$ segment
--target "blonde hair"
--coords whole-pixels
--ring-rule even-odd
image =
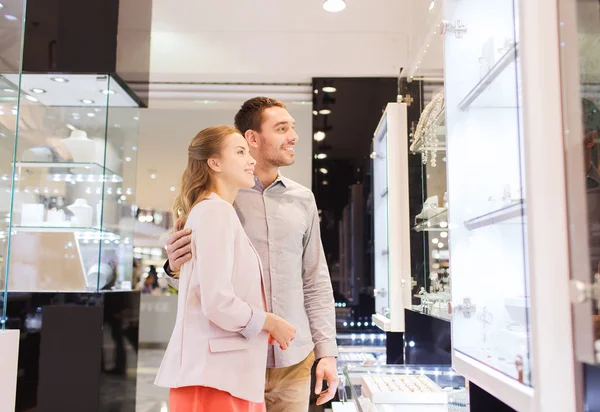
[[[217,126],[204,129],[195,136],[188,148],[188,164],[182,176],[180,193],[175,199],[173,207],[173,214],[175,219],[181,218],[181,229],[184,226],[190,212],[195,205],[197,203],[206,197],[212,188],[211,171],[208,165],[208,160],[219,156],[226,138],[232,134],[241,134],[236,128],[229,126]]]

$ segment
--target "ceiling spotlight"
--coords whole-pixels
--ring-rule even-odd
[[[156,179],[157,175],[156,177],[156,174],[152,174],[150,175],[151,179],[154,179],[152,180]]]
[[[448,237],[448,233],[446,232],[441,232],[440,235],[442,238],[446,238]]]
[[[318,153],[320,154],[315,155],[315,158],[321,160],[325,159],[327,158],[327,154],[323,153]]]
[[[319,110],[319,113],[323,115],[327,115],[331,114],[331,110],[327,109],[321,109],[323,110]]]
[[[173,186],[171,186],[170,189],[171,192],[173,192],[177,189]]]
[[[126,162],[130,162],[132,160],[131,157],[127,157],[125,158]]]
[[[105,89],[101,91],[103,94],[107,95],[111,95],[115,94],[115,91],[107,89]]]
[[[91,112],[86,114],[88,115],[86,116],[90,117],[94,117],[96,116],[95,113]]]
[[[58,83],[65,83],[70,82],[66,79],[61,77],[52,77],[51,80]]]
[[[322,88],[323,92],[327,93],[331,93],[336,92],[336,88],[331,86],[327,86]]]
[[[328,174],[328,170],[325,168],[320,168],[319,171],[323,174]]]
[[[314,94],[318,94],[319,90],[318,92],[318,89],[315,89],[314,92]]]
[[[26,94],[25,98],[30,101],[34,102],[38,102],[38,99],[35,98],[31,96],[27,95]]]
[[[94,104],[94,101],[90,99],[83,99],[79,101],[82,103],[85,104]]]
[[[14,21],[17,20],[17,16],[16,18],[14,15],[6,14],[5,17],[8,20]]]
[[[46,90],[38,88],[35,88],[31,90],[33,93],[40,94],[46,93]]]
[[[331,12],[339,12],[345,9],[346,8],[346,4],[344,0],[325,0],[323,4],[323,7],[326,11]]]
[[[432,241],[433,244],[437,244],[439,241],[439,239],[435,238],[433,238]]]
[[[326,136],[325,132],[321,131],[317,131],[314,135],[314,140],[318,142],[319,142],[324,140]]]
[[[437,245],[437,247],[441,249],[442,248],[445,246],[442,242],[439,242]]]
[[[313,115],[317,116],[318,114],[319,113],[315,110],[313,110]]]

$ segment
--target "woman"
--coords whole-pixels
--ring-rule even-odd
[[[177,317],[173,333],[154,384],[170,388],[170,412],[225,412],[230,411],[263,412],[266,363],[268,341],[275,341],[285,350],[296,335],[294,327],[281,318],[267,312],[260,260],[244,231],[233,206],[238,190],[254,186],[254,159],[250,156],[247,142],[234,127],[220,126],[202,130],[193,140],[188,150],[188,164],[182,178],[181,192],[174,202],[174,214],[185,221],[185,227],[191,229],[191,246],[193,259],[182,266],[180,276]]]

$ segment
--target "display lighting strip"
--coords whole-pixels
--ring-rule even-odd
[[[96,183],[106,182],[111,183],[119,183],[124,182],[122,178],[116,175],[108,176],[110,175],[76,174],[54,174],[52,175],[48,175],[46,179],[56,182],[68,182],[74,184],[83,182]]]

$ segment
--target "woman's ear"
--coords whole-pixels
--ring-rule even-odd
[[[215,172],[220,172],[221,170],[221,168],[219,160],[215,158],[209,158],[207,162],[209,168]]]

